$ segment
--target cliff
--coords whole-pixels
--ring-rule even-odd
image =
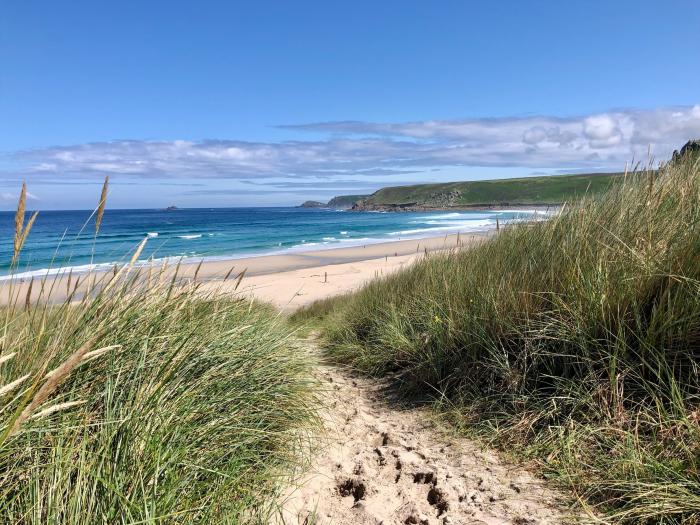
[[[594,194],[604,191],[623,177],[621,173],[590,174],[546,176],[506,179],[414,185],[383,188],[354,204],[351,210],[360,211],[422,211],[439,209],[484,208],[519,206],[546,206],[557,205],[585,194]]]
[[[342,209],[351,209],[356,202],[369,197],[369,195],[345,195],[343,196],[337,196],[332,199],[328,202],[327,206],[331,208]]]

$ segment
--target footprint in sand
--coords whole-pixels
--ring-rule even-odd
[[[500,525],[555,525],[586,522],[570,513],[561,496],[525,470],[501,462],[495,453],[481,450],[478,445],[468,440],[450,437],[433,423],[425,409],[391,405],[382,383],[352,376],[338,368],[322,367],[320,372],[328,385],[325,396],[327,402],[324,414],[325,434],[319,437],[319,448],[311,468],[285,492],[280,502],[281,510],[277,519],[277,525],[296,525],[306,523],[321,525],[394,525],[410,524],[433,525],[465,524]]]

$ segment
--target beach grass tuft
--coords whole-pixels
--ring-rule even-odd
[[[294,315],[293,321],[321,325],[328,356],[371,375],[396,377],[406,394],[430,395],[436,408],[461,429],[537,463],[544,474],[566,486],[584,506],[605,521],[621,523],[700,523],[700,161],[697,157],[663,166],[660,170],[636,171],[605,193],[569,203],[548,221],[502,226],[499,234],[473,248],[429,256],[400,272],[371,282],[357,293],[316,303]]]
[[[145,240],[136,249],[130,263],[113,272],[35,277],[29,283],[9,278],[0,287],[5,303],[0,309],[0,511],[1,523],[43,524],[48,523],[266,523],[276,511],[277,493],[305,457],[307,434],[315,427],[317,401],[311,372],[312,362],[300,340],[273,309],[247,300],[203,290],[199,284],[178,279],[177,268],[164,265],[147,271],[134,265]],[[62,286],[60,279],[73,279],[73,285]],[[99,207],[104,210],[107,181]],[[28,225],[17,230],[25,238]]]

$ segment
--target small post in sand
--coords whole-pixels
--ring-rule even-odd
[[[324,272],[324,283],[327,283],[327,272],[328,271]]]
[[[501,230],[500,229],[500,225],[498,217],[496,220],[496,223],[497,231]]]

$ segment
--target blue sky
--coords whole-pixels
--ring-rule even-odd
[[[34,208],[92,208],[103,176],[111,175],[111,207],[290,205],[309,198],[325,199],[336,194],[372,191],[384,185],[567,172],[621,170],[626,161],[645,157],[648,146],[661,159],[692,136],[700,136],[700,9],[690,9],[688,1],[486,2],[365,1],[341,2],[30,1],[4,3],[0,24],[0,209],[12,208],[21,180],[28,182]]]

